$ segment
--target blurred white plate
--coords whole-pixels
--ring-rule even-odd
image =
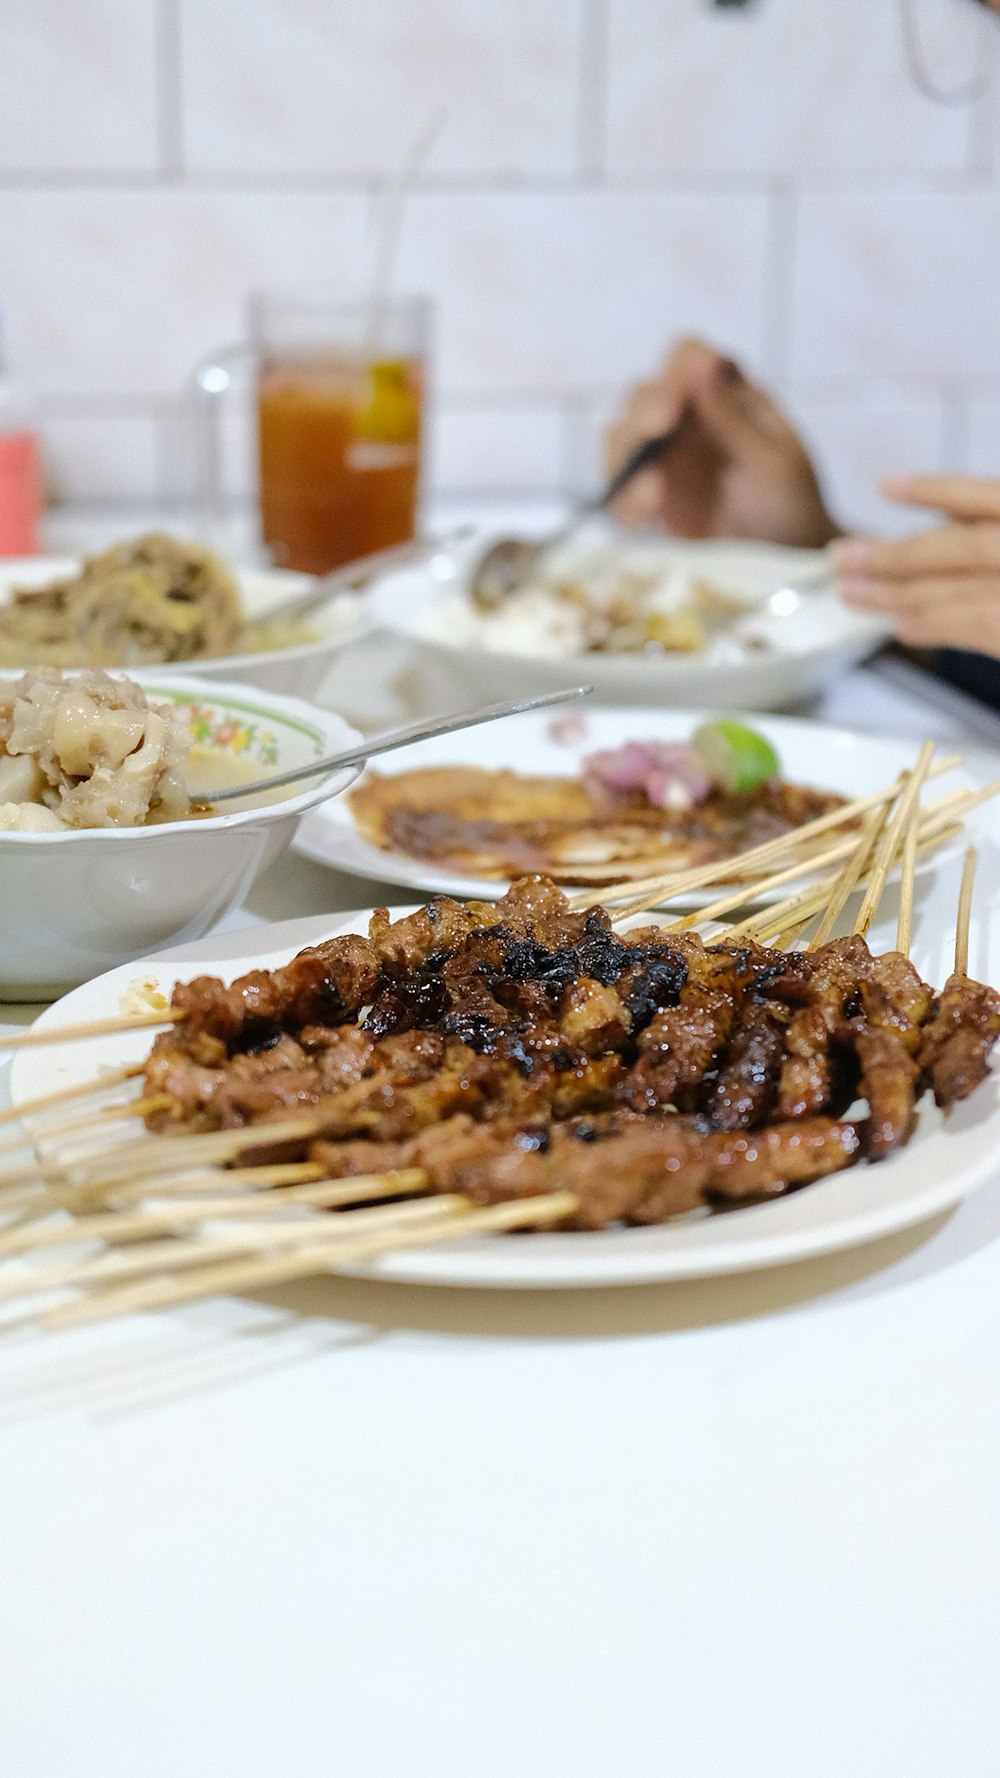
[[[946,1118],[924,1096],[910,1143],[876,1166],[862,1163],[770,1203],[713,1215],[706,1213],[652,1228],[492,1237],[390,1255],[368,1264],[343,1267],[353,1274],[403,1282],[486,1288],[534,1288],[614,1286],[724,1274],[813,1257],[873,1240],[941,1213],[996,1176],[1000,1157],[1000,1098],[995,1075]],[[39,1027],[119,1014],[121,997],[138,976],[153,978],[166,994],[177,981],[208,972],[229,980],[253,968],[272,968],[287,961],[297,950],[338,933],[367,930],[368,911],[332,919],[316,918],[206,939],[115,970],[80,987],[41,1015]],[[14,1057],[10,1087],[14,1105],[61,1087],[90,1081],[101,1069],[140,1063],[150,1049],[152,1032],[134,1031],[25,1049]],[[135,1122],[122,1119],[100,1132],[100,1152],[139,1133]],[[915,956],[930,974],[937,961]],[[45,1152],[59,1152],[50,1137]]]
[[[722,711],[601,708],[580,704],[579,714],[586,724],[585,736],[568,744],[552,738],[566,711],[532,713],[404,748],[375,765],[387,775],[417,767],[459,765],[512,770],[527,775],[577,775],[582,758],[597,749],[616,746],[627,740],[687,740],[699,722]],[[913,764],[919,749],[914,742],[886,740],[797,718],[752,716],[751,722],[774,744],[785,778],[855,799],[882,788]],[[379,879],[419,890],[463,897],[490,898],[507,888],[506,880],[468,876],[370,844],[357,830],[346,797],[317,808],[303,819],[294,848],[319,863],[364,879]],[[958,770],[931,782],[925,802],[972,782]],[[726,891],[714,886],[664,905],[702,906]],[[917,862],[924,873],[955,852],[957,843]],[[792,892],[791,886],[763,897],[775,901]]]
[[[373,624],[364,600],[353,594],[338,594],[306,619],[315,640],[273,650],[122,669],[135,678],[181,675],[251,684],[267,691],[313,699],[337,653],[369,632]],[[311,576],[284,570],[234,570],[249,620],[279,599],[308,589]],[[79,557],[37,556],[0,561],[0,605],[6,602],[13,587],[41,587],[77,572],[81,565]],[[14,677],[20,669],[0,669],[0,677]]]
[[[369,595],[372,614],[380,627],[405,638],[422,654],[448,662],[457,694],[498,698],[587,682],[603,702],[669,705],[726,704],[747,709],[768,709],[801,701],[819,691],[832,677],[875,650],[889,634],[883,621],[844,606],[833,591],[827,553],[744,542],[579,541],[565,547],[554,560],[561,575],[607,574],[610,563],[626,572],[699,576],[746,604],[746,612],[698,653],[615,654],[596,652],[563,652],[540,635],[537,625],[515,631],[502,616],[485,618],[474,611],[465,589],[465,577],[490,540],[481,537],[429,563],[384,577]]]

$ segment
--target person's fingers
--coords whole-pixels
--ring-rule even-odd
[[[665,493],[662,473],[658,465],[652,465],[635,475],[613,502],[610,510],[613,517],[620,523],[628,528],[634,529],[663,523],[665,515]]]
[[[1000,617],[1000,576],[967,574],[958,576],[923,576],[904,581],[859,577],[843,578],[839,584],[840,595],[845,603],[902,617],[928,606],[939,607],[945,614],[954,602],[976,600],[983,611],[992,611],[994,605]]]
[[[634,449],[646,439],[665,431],[679,419],[681,410],[673,397],[657,381],[638,385],[631,391],[620,416],[608,429],[604,443],[604,466],[609,476],[615,474]]]
[[[896,503],[945,512],[957,519],[1000,521],[1000,479],[959,475],[935,475],[897,476],[885,476],[880,483],[881,490]]]
[[[1000,657],[1000,609],[995,609],[992,603],[985,608],[981,597],[968,600],[952,599],[946,605],[930,602],[900,616],[893,626],[898,640],[911,648],[956,648]]]
[[[1000,572],[1000,524],[950,524],[891,541],[852,537],[840,540],[833,547],[833,557],[838,574],[844,577],[905,580],[933,575],[959,575],[986,571]]]
[[[688,337],[676,341],[665,359],[658,381],[661,386],[682,404],[688,400],[695,389],[717,377],[726,373],[724,368],[732,364],[720,351],[698,338]]]
[[[691,405],[709,434],[728,456],[740,462],[752,464],[759,460],[762,452],[770,449],[775,437],[773,418],[776,411],[769,398],[740,375],[716,373],[694,388],[691,395]]]

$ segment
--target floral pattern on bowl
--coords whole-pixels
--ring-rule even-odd
[[[181,710],[187,721],[194,744],[251,759],[262,767],[277,767],[280,757],[280,745],[274,730],[273,714],[235,701],[219,704],[192,700],[171,686],[146,686],[150,696],[172,702]],[[323,755],[323,738],[319,731],[298,722],[291,722],[291,726],[311,743],[314,757]]]

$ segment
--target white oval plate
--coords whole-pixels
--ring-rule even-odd
[[[708,579],[747,603],[747,616],[697,654],[626,655],[560,652],[540,647],[537,636],[505,637],[497,620],[477,617],[464,590],[465,576],[491,540],[483,535],[419,566],[382,577],[370,594],[371,611],[378,625],[449,665],[457,686],[497,698],[589,682],[602,702],[654,705],[727,704],[748,709],[767,709],[794,703],[818,692],[830,679],[877,648],[890,634],[884,621],[846,607],[832,591],[827,553],[746,542],[602,541],[589,532],[558,554],[560,572],[580,572],[598,551],[605,562],[611,549],[622,569],[659,573],[679,571]],[[805,590],[788,615],[761,612],[762,601],[780,589],[797,586]]]
[[[576,775],[583,757],[598,748],[617,746],[629,739],[687,740],[697,725],[719,711],[601,708],[581,704],[578,709],[587,726],[583,739],[566,743],[553,739],[552,726],[567,718],[567,711],[531,713],[406,747],[375,764],[386,773],[436,765],[472,765],[532,774]],[[882,789],[913,764],[919,749],[913,742],[889,740],[790,717],[754,716],[749,720],[773,743],[787,778],[854,798]],[[489,898],[504,891],[506,881],[469,876],[372,845],[358,832],[346,798],[318,807],[303,820],[294,843],[297,850],[313,860],[350,875],[463,898]],[[956,770],[931,783],[925,801],[970,785],[971,780]],[[714,886],[663,905],[703,906],[726,891]],[[918,863],[923,872],[954,854],[955,844]],[[760,899],[776,901],[793,890],[780,888]]]
[[[942,1212],[996,1176],[1000,1162],[1000,1097],[996,1075],[946,1118],[924,1097],[911,1143],[877,1166],[862,1163],[775,1202],[715,1215],[704,1213],[657,1227],[586,1233],[516,1235],[462,1242],[386,1256],[373,1263],[342,1268],[352,1274],[402,1282],[485,1288],[605,1287],[724,1274],[810,1258],[879,1238]],[[369,911],[332,919],[312,918],[203,940],[115,970],[71,992],[40,1016],[40,1028],[120,1013],[122,995],[140,978],[154,978],[163,991],[197,973],[217,974],[228,980],[250,969],[277,967],[306,945],[343,932],[366,931]],[[135,1031],[21,1050],[15,1057],[10,1078],[14,1104],[55,1089],[92,1079],[99,1070],[139,1062],[148,1052],[152,1033]],[[101,1149],[136,1134],[136,1124],[122,1120],[101,1133]],[[937,942],[928,957],[914,959],[935,980],[947,969]],[[980,955],[982,930],[973,931],[972,959]],[[953,911],[953,885],[947,887]]]
[[[336,655],[345,647],[361,639],[374,625],[365,600],[350,593],[335,596],[306,620],[316,639],[271,650],[126,669],[137,680],[153,674],[158,678],[178,674],[251,684],[266,690],[309,698],[313,697]],[[286,570],[233,569],[247,616],[251,619],[282,597],[290,598],[309,587],[311,576]],[[81,564],[79,557],[37,556],[0,562],[0,605],[6,602],[13,587],[41,587],[77,572]],[[17,677],[21,668],[0,668],[0,678]]]

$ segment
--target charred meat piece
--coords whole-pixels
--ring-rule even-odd
[[[650,1125],[639,1119],[623,1130],[588,1122],[522,1130],[484,1129],[466,1132],[464,1140],[445,1150],[424,1151],[423,1157],[437,1190],[461,1192],[484,1204],[561,1189],[572,1190],[580,1202],[571,1226],[595,1230],[624,1219],[659,1220],[697,1207],[703,1201],[701,1187],[710,1165],[702,1134],[677,1118]],[[648,1199],[651,1209],[644,1215],[642,1205]]]
[[[367,940],[357,935],[346,935],[300,952],[287,966],[271,971],[253,971],[237,979],[228,989],[217,978],[201,977],[175,988],[172,1003],[178,1024],[184,1024],[188,1037],[197,1031],[216,1037],[230,1049],[254,1046],[282,1029],[293,1031],[310,1024],[336,1024],[354,1017],[377,993],[381,978],[381,964]]]
[[[815,1115],[827,1105],[832,1095],[832,1065],[830,1049],[831,1036],[828,1017],[821,1003],[799,1007],[789,1022],[786,1035],[786,1057],[781,1068],[777,1097],[776,1114],[779,1119],[797,1119]]]
[[[897,950],[876,955],[869,953],[871,969],[871,981],[881,989],[898,1013],[910,1021],[910,1031],[917,1030],[925,1023],[930,1013],[933,999],[933,992],[922,979],[908,958]],[[908,1048],[911,1043],[904,1037]]]
[[[624,1048],[631,1029],[631,1017],[615,989],[586,977],[580,977],[565,991],[560,1012],[560,1028],[566,1039],[589,1055],[596,1055],[609,1050],[618,1051]]]
[[[378,960],[390,975],[418,968],[434,956],[447,957],[468,934],[480,927],[496,923],[495,909],[489,903],[463,903],[441,896],[432,900],[413,914],[392,922],[388,908],[375,908],[369,924],[369,941]]]
[[[933,1016],[925,1028],[918,1064],[932,1087],[936,1103],[944,1108],[968,1096],[987,1077],[989,1056],[1000,1033],[1000,996],[993,988],[976,982],[964,974],[953,974],[947,982]]]
[[[856,1125],[824,1117],[776,1123],[749,1134],[737,1134],[714,1138],[713,1164],[705,1185],[708,1196],[728,1201],[768,1198],[807,1184],[853,1164],[862,1153],[862,1143]]]
[[[764,1005],[753,1004],[749,1006],[730,1038],[723,1056],[718,1076],[709,1088],[701,1107],[708,1126],[716,1130],[752,1129],[767,1117],[778,1095],[780,1071],[784,1054],[784,1026],[773,1010]]]
[[[680,1110],[692,1110],[696,1095],[731,1030],[736,1012],[731,997],[721,989],[707,988],[699,991],[683,989],[680,1005],[658,1012],[639,1039],[640,1056],[621,1084],[620,1097],[635,1112],[657,1112],[671,1105]]]
[[[872,1160],[881,1159],[908,1139],[912,1126],[915,1110],[915,1092],[918,1070],[900,1036],[893,1030],[869,1026],[858,1020],[852,1028],[852,1039],[861,1068],[860,1090],[868,1102],[870,1115],[865,1128],[867,1151]]]
[[[577,944],[586,926],[588,913],[573,913],[569,911],[566,895],[545,875],[530,875],[518,879],[496,903],[494,920],[523,935],[531,936],[549,950],[556,950]]]
[[[709,1199],[764,1200],[850,1165],[862,1151],[856,1127],[821,1118],[800,1124],[778,1125],[752,1135],[709,1135],[685,1117],[651,1121],[614,1114],[610,1118],[551,1125],[481,1125],[460,1117],[400,1145],[316,1142],[309,1153],[336,1177],[413,1165],[425,1168],[436,1191],[462,1193],[481,1205],[566,1188],[577,1196],[579,1207],[570,1223],[575,1228],[599,1229],[620,1221],[654,1224],[701,1207]]]

